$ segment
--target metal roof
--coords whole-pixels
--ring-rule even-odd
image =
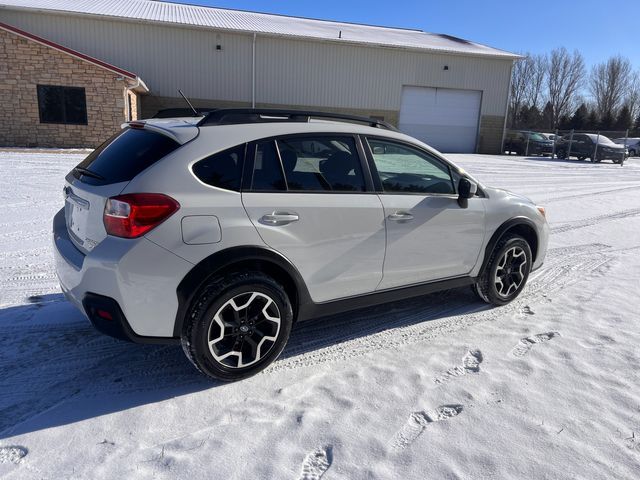
[[[0,8],[15,8],[69,14],[78,14],[200,27],[206,27],[224,30],[340,42],[425,50],[434,52],[497,57],[508,59],[517,59],[518,55],[466,40],[443,34],[430,33],[417,30],[386,27],[313,19],[174,3],[151,0],[0,0]]]

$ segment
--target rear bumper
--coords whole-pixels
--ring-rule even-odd
[[[178,309],[177,288],[179,282],[191,269],[193,265],[143,237],[136,239],[122,239],[109,236],[86,256],[74,246],[68,234],[63,209],[55,215],[53,222],[53,237],[56,272],[65,296],[92,321],[98,330],[116,337],[143,343],[172,343],[176,340],[173,336],[176,313]],[[114,324],[104,325],[93,317],[86,299],[93,300],[97,297],[107,298],[116,305],[112,305]]]

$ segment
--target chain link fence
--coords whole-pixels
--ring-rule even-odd
[[[622,165],[628,157],[640,156],[640,137],[629,137],[629,131],[600,131],[566,130],[543,131],[529,130],[507,130],[505,134],[504,146],[503,150],[505,154],[512,154],[528,156],[545,156],[555,159],[571,159],[586,160],[597,163],[606,160]]]

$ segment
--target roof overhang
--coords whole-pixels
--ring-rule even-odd
[[[61,52],[104,69],[121,76],[128,82],[129,88],[137,93],[145,93],[149,91],[148,87],[136,74],[123,69],[88,55],[82,53],[59,44],[13,26],[0,22],[0,29],[7,31],[21,37]]]

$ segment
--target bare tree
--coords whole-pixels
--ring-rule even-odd
[[[553,123],[553,128],[557,126],[560,118],[565,115],[568,115],[575,104],[577,96],[584,82],[585,74],[584,60],[581,54],[577,50],[570,54],[564,47],[554,50],[550,53],[547,69],[546,81],[549,100],[553,111],[552,117]]]
[[[525,88],[524,102],[530,107],[542,108],[542,96],[544,84],[548,69],[548,59],[546,55],[531,55],[528,59],[530,63],[530,75],[526,83]]]
[[[629,108],[632,116],[634,119],[640,116],[640,71],[635,71],[632,75],[624,102]]]
[[[606,62],[595,65],[592,69],[589,80],[589,88],[596,104],[596,107],[601,118],[612,118],[616,116],[618,111],[629,92],[632,80],[632,68],[629,60],[621,56],[610,57]]]
[[[511,127],[515,127],[517,123],[517,118],[523,105],[524,100],[526,93],[526,86],[531,74],[532,65],[528,53],[522,54],[524,58],[516,60],[513,66],[509,101],[510,99],[509,110],[511,119],[510,124]]]

